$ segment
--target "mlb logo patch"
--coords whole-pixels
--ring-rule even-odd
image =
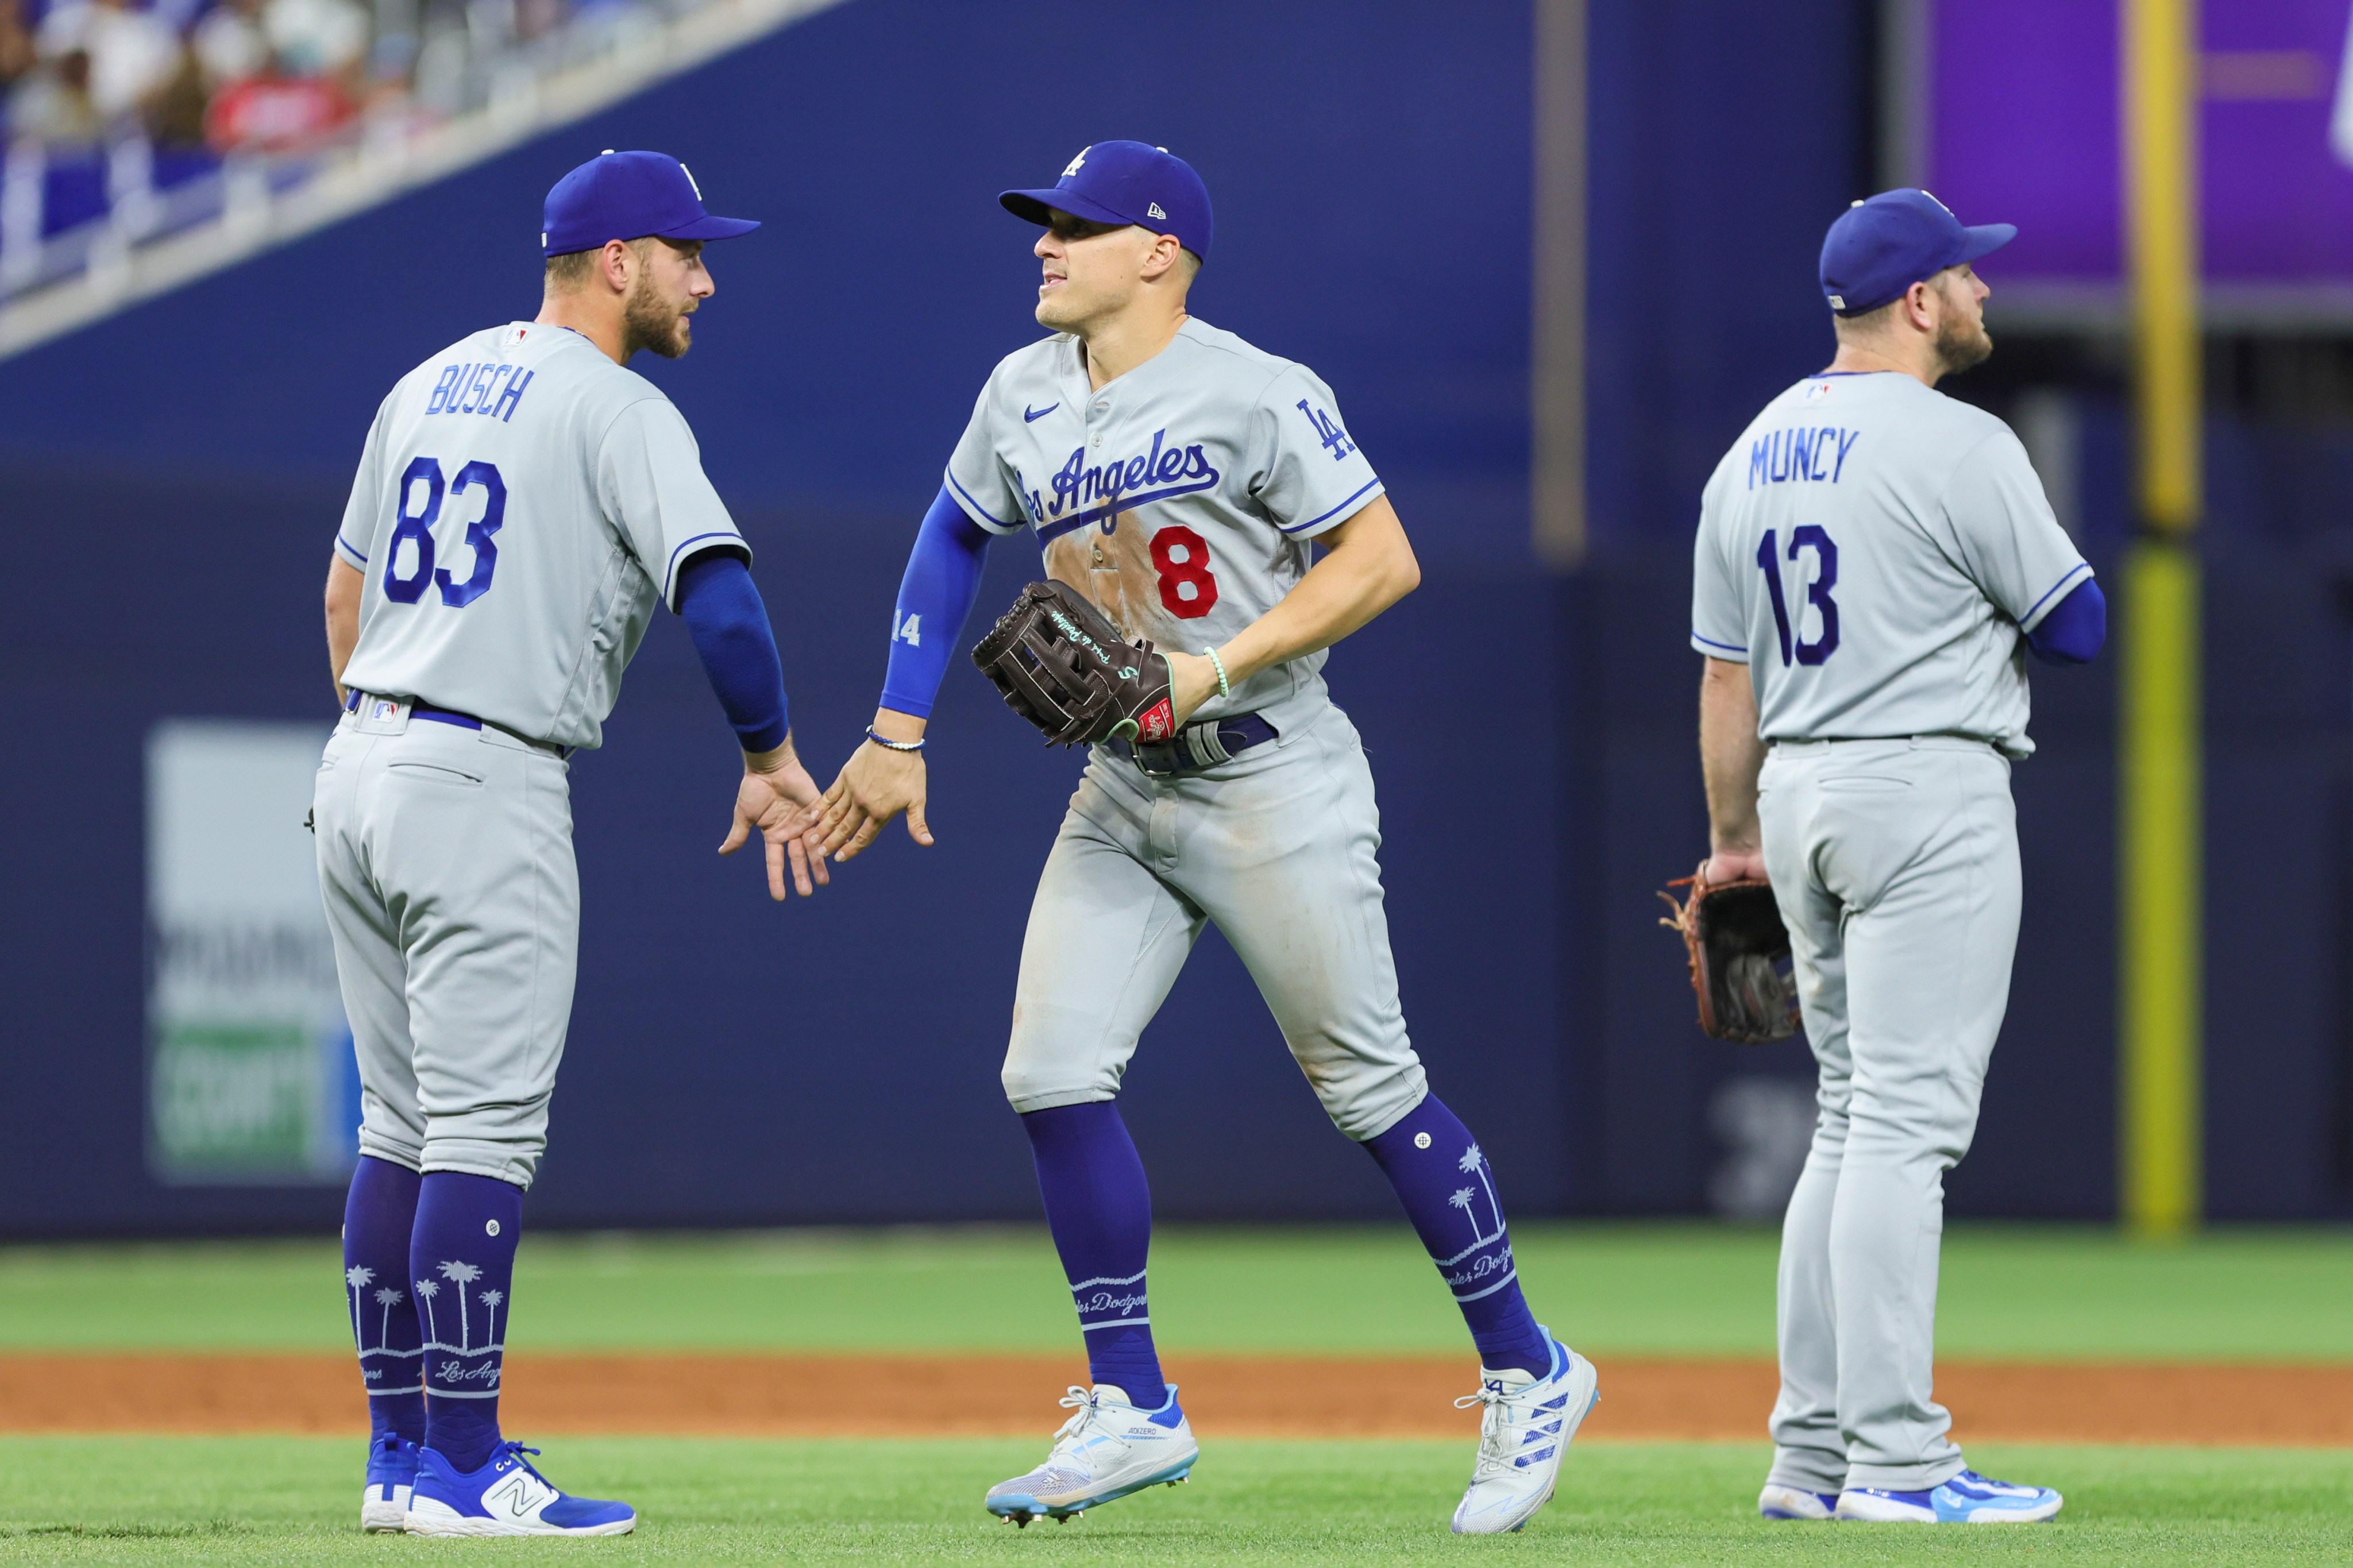
[[[398,703],[388,700],[378,700],[374,703],[371,717],[379,720],[385,720],[393,717],[398,712]]]
[[[1820,380],[1809,384],[1800,401],[1812,402],[1826,400],[1831,392],[1833,384],[1826,380]]]

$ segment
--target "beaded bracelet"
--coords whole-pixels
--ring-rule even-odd
[[[1227,672],[1218,651],[1214,648],[1208,648],[1205,652],[1206,657],[1211,661],[1216,671],[1219,697],[1224,700],[1231,696]]]
[[[920,752],[925,748],[926,741],[920,738],[911,742],[895,742],[881,736],[870,725],[865,732],[868,740],[886,749],[901,752]]]

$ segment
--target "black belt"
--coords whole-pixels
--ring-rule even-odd
[[[1171,741],[1164,742],[1115,742],[1143,772],[1156,777],[1171,777],[1219,765],[1247,750],[1278,738],[1279,732],[1272,724],[1255,712],[1215,721],[1204,721],[1187,726]]]

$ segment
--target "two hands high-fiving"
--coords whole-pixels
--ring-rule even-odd
[[[738,793],[733,827],[719,853],[731,854],[757,831],[766,842],[771,897],[786,898],[784,868],[789,859],[795,889],[805,897],[829,880],[828,861],[846,862],[869,847],[890,820],[904,813],[909,835],[921,847],[935,843],[926,822],[927,769],[921,749],[895,749],[869,738],[851,753],[830,787],[820,794],[787,743],[776,752],[746,757],[746,771]],[[1218,687],[1213,666],[1205,657],[1168,653],[1176,721],[1180,727]],[[902,748],[921,742],[928,720],[885,708],[876,710],[871,734]]]

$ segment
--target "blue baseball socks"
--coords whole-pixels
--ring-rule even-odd
[[[1150,1330],[1145,1279],[1150,1228],[1150,1194],[1141,1160],[1113,1101],[1064,1106],[1023,1114],[1021,1121],[1029,1137],[1049,1225],[1074,1297],[1094,1383],[1116,1385],[1139,1407],[1156,1411],[1168,1398]]]
[[[345,1289],[370,1414],[373,1443],[393,1435],[414,1444],[425,1441],[427,1421],[422,1375],[420,1327],[408,1271],[409,1245],[418,1200],[419,1174],[398,1164],[364,1155],[358,1159],[348,1194],[343,1237]]]
[[[492,1456],[500,1442],[497,1409],[513,1261],[519,1232],[522,1189],[499,1179],[438,1170],[421,1177],[407,1260],[426,1349],[424,1382],[427,1398],[426,1443],[462,1474],[477,1470]]]
[[[1540,1379],[1551,1370],[1551,1348],[1524,1301],[1491,1168],[1470,1132],[1435,1095],[1428,1095],[1413,1111],[1364,1145],[1389,1177],[1413,1226],[1453,1294],[1486,1369],[1521,1369]]]

